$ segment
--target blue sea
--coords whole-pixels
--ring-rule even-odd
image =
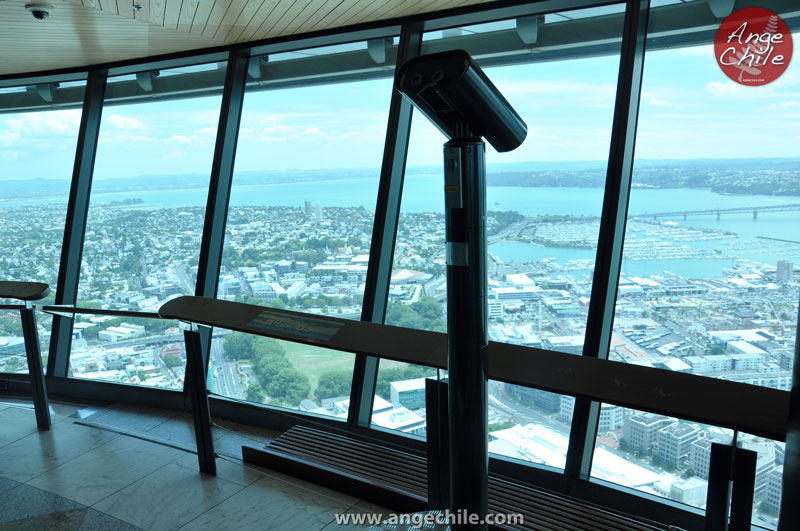
[[[736,233],[727,253],[773,265],[782,258],[800,263],[800,244],[768,242],[757,237],[764,236],[800,242],[800,211],[760,213],[756,220],[751,213],[725,214],[719,220],[714,216],[691,216],[685,220],[680,217],[669,220],[684,225]],[[327,207],[363,207],[370,210],[375,208],[378,180],[376,171],[376,178],[347,178],[310,182],[236,186],[234,181],[231,196],[231,206],[295,206],[302,209],[305,200]],[[603,188],[517,187],[492,186],[488,188],[487,206],[489,210],[513,210],[529,216],[547,215],[599,216],[602,208]],[[629,210],[632,215],[663,212],[766,206],[800,202],[800,196],[727,195],[700,189],[633,189]],[[152,209],[171,207],[204,206],[207,200],[207,190],[200,188],[148,191],[133,191],[92,194],[92,204],[118,202],[128,199],[142,199],[143,203],[121,208]],[[646,276],[667,271],[694,278],[720,277],[723,269],[735,264],[734,259],[688,259],[662,260],[625,260],[622,269],[628,273]],[[438,175],[412,174],[405,178],[402,206],[402,212],[443,212],[442,176]],[[561,263],[571,259],[594,260],[594,250],[544,247],[521,242],[499,242],[490,246],[490,252],[505,262],[538,260],[554,256]],[[65,200],[60,200],[8,201],[0,203],[4,207],[60,202]],[[693,243],[698,246],[720,246],[718,241]]]

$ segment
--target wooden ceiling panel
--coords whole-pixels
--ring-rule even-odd
[[[338,13],[346,9],[346,3],[342,0],[323,0],[318,2],[314,2],[306,8],[304,12],[282,30],[281,35],[289,35],[311,31],[312,28],[316,28],[323,20],[338,16]]]
[[[183,32],[173,31],[116,13],[116,2],[106,1],[106,10],[101,9],[101,3],[95,3],[93,7],[86,7],[78,3],[50,1],[56,7],[46,22],[41,22],[34,19],[25,9],[26,0],[5,0],[0,3],[0,75],[62,68],[66,66],[82,66],[123,60],[171,52],[203,48],[223,44],[223,42]]]
[[[193,18],[190,30],[190,33],[197,34],[202,34],[209,19],[212,10],[215,4],[215,0],[206,0],[197,3],[197,9]]]
[[[131,0],[131,5],[127,7],[127,0],[117,0],[121,2],[120,7],[120,15],[126,17],[130,14],[132,19],[149,23],[150,19],[150,0],[138,0],[137,4],[142,8],[138,10],[134,10],[133,5],[133,1]],[[126,4],[124,8],[122,4]]]
[[[46,23],[37,21],[25,9],[26,0],[0,0],[0,75],[22,73],[68,67],[78,67],[176,52],[297,34],[439,10],[451,7],[487,2],[491,0],[47,0],[56,7]],[[134,5],[142,7],[135,11]]]
[[[230,8],[233,1],[231,0],[216,0],[212,9],[208,20],[203,31],[203,35],[209,37],[213,37],[227,12]]]
[[[264,39],[271,35],[270,32],[277,22],[279,20],[285,15],[295,2],[292,0],[280,0],[271,11],[269,15],[261,24],[254,34],[254,39]]]
[[[149,0],[150,8],[149,13],[150,17],[149,19],[149,23],[154,26],[163,26],[164,24],[166,7],[166,0]]]
[[[188,0],[165,0],[164,19],[164,27],[177,30],[179,16],[183,5],[186,4],[187,8],[193,3]]]
[[[253,40],[256,32],[261,26],[264,21],[268,18],[281,0],[264,0],[256,12],[239,35],[238,36],[233,32],[231,42],[247,42]]]
[[[264,3],[264,0],[249,0],[241,11],[236,19],[224,35],[219,34],[219,37],[231,42],[236,42],[236,40],[246,27],[249,22]]]
[[[229,2],[229,6],[225,14],[212,35],[212,37],[224,40],[246,7],[250,0],[233,0]]]
[[[335,27],[339,25],[341,21],[346,20],[365,9],[371,4],[379,0],[353,0],[345,2],[346,9],[330,17],[327,17],[321,21],[319,28]]]
[[[193,21],[199,6],[202,2],[191,2],[188,0],[184,0],[184,1],[181,7],[177,28],[176,29],[182,32],[190,32]]]
[[[276,19],[268,31],[268,33],[273,35],[278,33],[289,25],[292,21],[296,19],[303,10],[308,7],[312,0],[296,0],[280,17],[276,17]]]

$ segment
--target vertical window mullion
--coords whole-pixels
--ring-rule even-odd
[[[371,243],[361,320],[383,324],[386,311],[400,208],[412,113],[411,105],[393,88],[391,98],[389,115]],[[348,415],[348,423],[352,425],[369,426],[371,421],[371,410],[377,381],[378,358],[360,354],[356,356]],[[420,53],[422,37],[422,24],[414,23],[403,26],[398,48],[397,67]]]
[[[68,205],[55,300],[56,305],[76,305],[85,232],[88,214],[90,194],[106,85],[107,71],[97,70],[89,73],[85,91]],[[67,377],[73,325],[72,317],[54,315],[53,320],[47,371],[49,376]]]
[[[202,238],[195,295],[212,298],[216,296],[221,263],[238,134],[241,118],[249,57],[249,50],[235,50],[230,53],[227,67],[210,181],[209,191]],[[211,327],[202,327],[201,332],[201,349],[207,372],[210,357]],[[188,389],[189,382],[184,380],[184,390]]]
[[[621,263],[631,181],[647,31],[649,0],[628,0],[626,10],[611,141],[590,304],[583,351],[583,355],[605,359],[608,355],[613,324],[615,303]],[[575,403],[565,470],[565,474],[570,478],[589,478],[600,407],[599,403],[578,397]]]

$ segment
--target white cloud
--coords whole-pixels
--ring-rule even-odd
[[[12,131],[6,130],[4,131],[0,131],[0,144],[8,146],[12,144],[15,141],[20,138],[19,134]]]
[[[199,137],[195,135],[188,136],[184,135],[172,135],[166,140],[168,143],[181,144],[190,144],[195,141],[199,140]]]
[[[287,140],[302,137],[321,136],[325,136],[325,133],[320,129],[316,127],[310,127],[298,132],[293,128],[280,124],[277,125],[268,127],[261,130],[262,135],[261,140],[268,143],[283,142]],[[288,133],[282,135],[279,133]]]
[[[217,131],[217,127],[215,126],[211,126],[207,127],[196,130],[197,135],[207,135],[216,136]]]
[[[616,85],[607,83],[595,83],[566,81],[562,82],[546,81],[531,81],[497,80],[496,84],[502,93],[513,95],[553,95],[561,97],[567,95],[580,98],[588,101],[595,100],[614,99],[616,94]]]
[[[711,92],[715,97],[722,98],[728,98],[737,96],[742,94],[743,88],[741,85],[732,81],[726,81],[724,82],[708,82],[705,87],[706,90]]]
[[[795,108],[800,107],[800,103],[796,100],[785,100],[777,103],[771,104],[765,107],[767,109],[784,109]]]
[[[26,153],[17,151],[0,151],[0,157],[6,160],[13,161],[20,159],[27,155]]]
[[[8,128],[13,131],[21,131],[24,127],[24,121],[17,119],[6,119],[5,122]]]
[[[124,134],[112,135],[101,135],[99,139],[99,143],[104,144],[120,143],[137,144],[148,142],[152,140],[150,137],[140,134],[132,134],[122,133]]]
[[[23,113],[17,118],[12,118],[4,121],[9,131],[17,133],[21,136],[28,138],[32,138],[44,136],[72,136],[77,134],[80,123],[81,114],[81,110],[64,110],[60,111],[48,111],[32,113]]]
[[[109,121],[112,125],[118,129],[127,130],[144,130],[145,128],[142,122],[135,118],[127,117],[119,115],[113,115],[109,117]]]
[[[282,124],[278,124],[273,126],[267,127],[262,129],[262,134],[268,135],[274,133],[291,133],[295,131],[293,128],[286,126]]]
[[[334,138],[339,139],[347,139],[355,137],[362,136],[362,132],[358,131],[348,131],[335,136]]]

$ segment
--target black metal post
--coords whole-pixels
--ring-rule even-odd
[[[481,140],[465,135],[445,143],[444,151],[446,242],[447,270],[447,307],[449,403],[450,478],[451,513],[475,515],[484,521],[488,508],[488,442],[487,383],[488,367],[486,245],[485,222],[486,212],[485,191],[485,144]],[[487,525],[472,525],[461,522],[454,525],[452,529],[487,529]]]
[[[207,361],[203,355],[202,340],[198,325],[191,324],[191,329],[184,332],[187,349],[186,379],[185,384],[191,400],[199,466],[201,472],[212,475],[216,475],[216,468],[214,448],[211,430],[211,417],[206,383],[207,377]]]
[[[735,447],[736,441],[734,438],[733,446],[713,443],[711,449],[706,509],[705,531],[748,531],[751,527],[752,509],[754,494],[757,453],[753,451]]]
[[[740,448],[734,448],[734,469],[732,477],[733,486],[731,499],[730,520],[729,531],[750,531],[751,525],[754,496],[756,468],[758,456],[756,452]]]
[[[51,420],[40,350],[35,314],[32,304],[26,301],[25,308],[20,310],[22,326],[32,393],[38,430],[49,430],[51,426]]]
[[[734,457],[734,447],[713,442],[711,449],[707,495],[705,525],[705,531],[723,531],[727,529],[730,506],[730,486],[731,468]]]
[[[426,407],[426,443],[428,491],[428,510],[444,510],[450,507],[448,455],[449,449],[447,416],[448,412],[448,382],[431,379],[426,379],[425,383]]]

